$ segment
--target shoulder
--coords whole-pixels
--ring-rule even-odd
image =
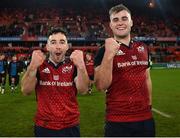
[[[136,47],[142,46],[146,48],[147,48],[147,46],[144,42],[135,40],[131,43]]]
[[[148,52],[149,50],[148,51],[148,47],[144,42],[138,41],[133,41],[132,44],[134,48],[135,48],[140,52],[144,51]]]

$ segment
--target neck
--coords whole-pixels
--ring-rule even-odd
[[[54,62],[50,57],[49,59],[56,67],[57,63],[55,62]]]
[[[131,39],[129,34],[128,36],[124,37],[122,37],[114,36],[115,40],[116,40],[128,46],[129,46],[130,41]]]
[[[59,63],[64,61],[65,59],[65,57],[62,58],[58,63],[54,61],[50,56],[49,59],[55,66],[59,64]]]

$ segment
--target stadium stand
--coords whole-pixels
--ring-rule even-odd
[[[67,33],[70,41],[70,45],[74,50],[79,48],[85,51],[90,49],[94,52],[101,46],[105,38],[110,37],[111,33],[109,26],[108,12],[107,14],[105,10],[96,10],[91,7],[86,9],[84,8],[80,10],[74,9],[72,7],[64,8],[54,8],[48,7],[32,8],[32,9],[19,7],[21,8],[0,8],[0,50],[5,53],[7,57],[16,54],[21,55],[19,56],[26,55],[29,57],[33,49],[40,49],[45,46],[46,38],[48,32],[52,27],[59,26],[63,28]],[[134,37],[141,38],[149,47],[150,53],[153,63],[172,62],[180,62],[180,44],[179,40],[180,32],[180,21],[177,17],[170,18],[171,22],[166,21],[162,18],[159,18],[159,15],[155,16],[146,16],[142,14],[136,13],[133,17],[134,24],[132,30],[132,36]]]

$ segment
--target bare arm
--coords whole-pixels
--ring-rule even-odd
[[[87,73],[87,72],[84,61],[83,56],[83,52],[79,50],[75,50],[71,55],[70,58],[74,64],[77,68],[77,75],[75,79],[75,81],[76,87],[79,93],[83,94],[87,93],[89,84],[90,83],[88,74]]]
[[[114,57],[116,54],[118,50],[120,45],[112,38],[109,38],[105,40],[105,50],[103,58],[101,64],[95,68],[95,84],[98,90],[103,91],[107,89],[111,84],[112,80],[113,61]]]
[[[146,74],[147,78],[146,76],[147,87],[148,85],[149,98],[150,102],[149,100],[149,105],[152,105],[152,83],[150,75],[150,70],[148,69],[146,70]]]
[[[108,56],[106,56],[106,52],[105,52],[101,65],[97,66],[95,69],[95,84],[98,90],[103,91],[107,89],[111,84],[112,80],[112,76],[113,62],[113,58],[108,58]]]
[[[77,68],[77,78],[76,76],[75,80],[76,87],[78,91],[79,92],[83,94],[87,93],[89,84],[89,77],[87,73],[85,65],[83,65],[85,66],[81,68]]]
[[[37,69],[35,69],[31,66],[28,66],[27,70],[24,75],[21,81],[21,90],[24,95],[30,95],[33,91],[34,89],[35,91],[35,88],[37,81],[36,75],[37,71]]]
[[[30,95],[33,91],[34,89],[35,91],[35,87],[37,82],[36,73],[37,75],[37,68],[42,64],[45,59],[45,57],[43,53],[39,50],[35,50],[34,52],[33,50],[32,59],[30,64],[27,69],[27,70],[24,75],[21,81],[21,90],[24,95]]]

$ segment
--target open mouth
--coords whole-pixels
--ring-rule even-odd
[[[59,56],[63,53],[59,52],[61,53],[56,53],[56,56]]]

